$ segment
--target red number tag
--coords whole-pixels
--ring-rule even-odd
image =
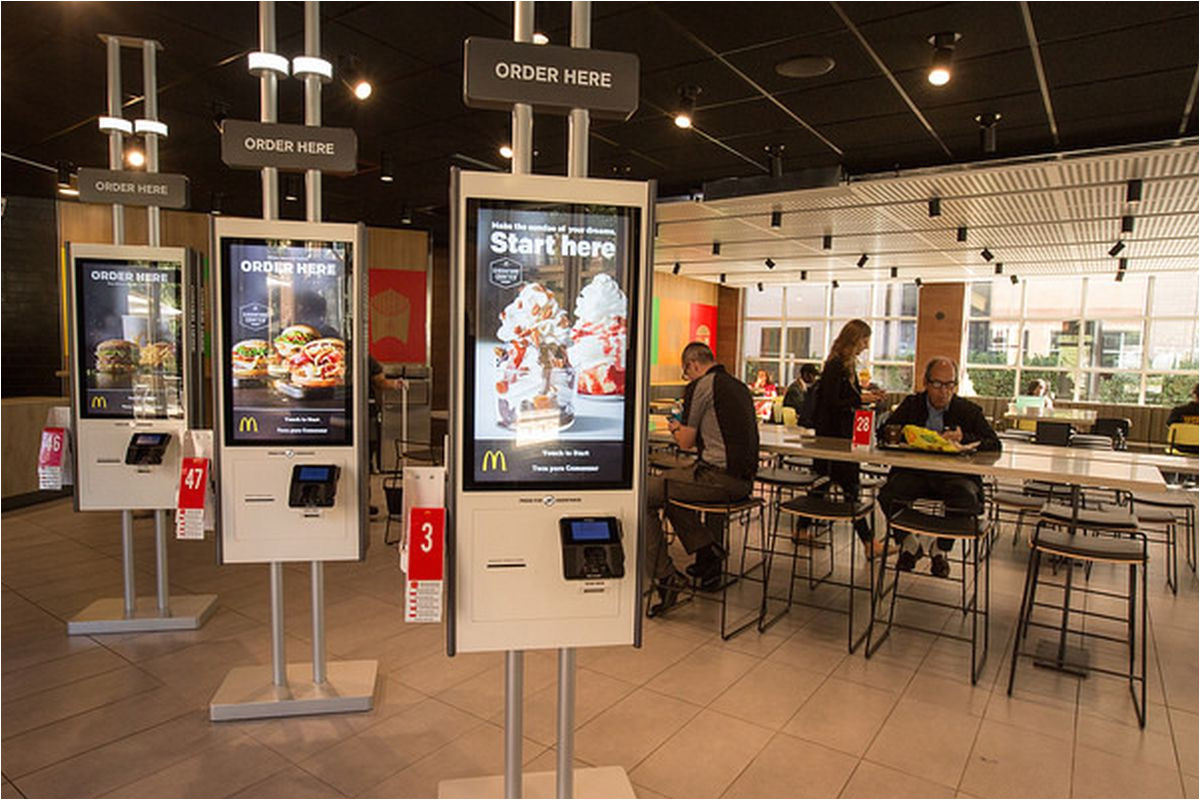
[[[65,430],[61,427],[43,428],[38,463],[38,468],[53,467],[61,467],[63,462]]]
[[[193,539],[200,540],[204,539],[203,519],[208,480],[209,459],[190,457],[182,459],[181,473],[176,516],[176,535],[178,539]]]
[[[852,446],[870,446],[872,442],[872,436],[874,429],[874,412],[870,410],[857,410],[855,413],[853,434],[852,441]]]
[[[413,507],[410,512],[408,535],[408,569],[406,585],[405,622],[441,622],[444,566],[443,560],[445,512],[444,508],[425,508]]]

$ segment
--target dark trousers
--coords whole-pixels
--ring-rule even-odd
[[[709,513],[702,524],[699,513],[669,504],[666,500],[692,501],[714,503],[728,503],[748,498],[754,482],[734,478],[721,470],[703,465],[670,470],[660,476],[652,476],[647,479],[647,496],[643,530],[646,564],[654,579],[659,580],[671,575],[675,568],[667,551],[666,542],[659,515],[660,510],[665,509],[666,514],[686,551],[691,554],[709,547],[722,544],[723,515]]]
[[[813,467],[816,474],[830,478],[829,482],[810,490],[809,495],[823,498],[830,490],[833,483],[841,487],[844,500],[848,502],[857,503],[861,492],[860,472],[859,465],[854,462],[834,461],[814,459]],[[854,520],[854,528],[861,541],[868,542],[873,536],[865,517]],[[810,522],[807,518],[801,518],[802,524]]]
[[[945,505],[947,513],[978,514],[982,512],[983,503],[982,486],[977,478],[940,472],[932,472],[894,467],[890,472],[887,481],[878,494],[879,504],[889,519],[913,501],[920,499],[941,501]],[[941,549],[948,550],[953,540],[941,539],[938,544]],[[898,535],[901,541],[905,535]]]

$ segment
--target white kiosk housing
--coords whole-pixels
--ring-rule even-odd
[[[363,227],[356,225],[221,218],[215,222],[215,241],[214,434],[220,559],[222,563],[261,563],[359,560],[364,556],[368,532],[366,409],[368,386]]]
[[[640,644],[640,507],[644,488],[649,315],[651,187],[647,183],[456,171],[452,180],[453,315],[452,446],[448,455],[451,506],[447,545],[450,578],[448,646],[449,653]]]

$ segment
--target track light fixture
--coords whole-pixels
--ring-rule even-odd
[[[980,253],[981,258],[985,261],[989,262],[993,260],[994,256],[989,249],[985,247]]]
[[[1133,233],[1134,229],[1134,217],[1131,215],[1124,215],[1121,220],[1121,233]]]
[[[224,194],[213,190],[210,194],[210,204],[211,214],[215,216],[223,215],[223,206]]]
[[[781,144],[765,145],[764,150],[767,154],[769,166],[769,173],[772,178],[782,178],[784,174],[783,165],[783,153],[785,149],[785,145]]]
[[[1124,240],[1118,240],[1108,252],[1108,256],[1114,257],[1118,256],[1125,248]]]
[[[1136,203],[1141,201],[1142,197],[1143,181],[1135,178],[1127,181],[1126,192],[1126,202],[1131,203]]]
[[[513,159],[514,152],[511,146],[506,144],[500,146],[499,153],[503,158],[508,159]]]
[[[920,277],[916,277],[915,279],[914,277],[914,284],[919,288],[922,284],[922,280]]]
[[[764,285],[761,281],[757,283],[757,289],[760,293],[764,291]]]
[[[764,262],[765,266],[769,270],[773,269],[777,264],[770,258],[766,258]]]
[[[835,289],[839,288],[839,282],[835,279],[836,280],[832,280],[831,285],[832,288]]]
[[[406,203],[402,205],[400,215],[400,222],[404,225],[411,225],[413,222],[413,214],[412,207]]]
[[[770,224],[771,228],[780,228],[782,224],[782,211],[778,210],[771,211]]]
[[[801,270],[800,275],[800,280],[802,281],[806,281],[807,279],[807,271],[805,270]]]
[[[967,242],[968,234],[968,228],[965,226],[959,226],[956,233],[956,238],[957,242],[963,243]]]
[[[860,257],[857,262],[857,267],[862,268],[865,266],[869,259],[868,255],[864,253]]]
[[[285,201],[294,202],[299,199],[299,186],[300,180],[299,175],[293,174],[287,174],[284,181],[284,197]]]
[[[721,245],[719,241],[714,241],[712,245],[712,255],[720,255],[721,249]]]
[[[380,180],[388,184],[394,182],[394,163],[393,158],[390,153],[381,153]]]
[[[1123,281],[1125,275],[1125,271],[1123,268],[1119,268],[1115,275],[1115,281],[1119,282]]]
[[[994,275],[1003,275],[1003,262],[997,262],[994,267]]]
[[[940,198],[935,197],[928,200],[928,216],[932,218],[940,216],[941,214]]]
[[[69,162],[64,160],[59,160],[56,164],[56,184],[58,188],[70,188],[71,166]]]
[[[996,137],[996,124],[1001,120],[1002,116],[999,112],[986,112],[976,116],[975,120],[980,129],[980,145],[983,152],[987,154],[995,153],[997,148]]]
[[[696,100],[701,91],[700,87],[692,85],[680,86],[677,107],[674,114],[674,124],[681,129],[687,129],[692,127],[695,113]]]
[[[1019,277],[1014,274],[1010,276],[1010,280],[1011,284],[1016,285],[1019,283]]]
[[[927,79],[933,86],[944,86],[950,81],[955,44],[961,39],[961,34],[954,32],[940,32],[932,35],[927,39],[934,48],[930,68],[927,74]]]
[[[1122,271],[1126,270],[1128,265],[1128,258],[1120,258],[1118,264],[1118,269]]]
[[[679,275],[681,270],[681,266],[680,262],[676,261],[673,265],[672,272],[673,275]]]
[[[826,250],[830,250],[832,248],[833,238],[832,234],[824,234],[822,242],[822,249]]]
[[[366,73],[362,59],[355,55],[339,57],[339,72],[342,82],[357,100],[364,101],[371,97],[373,90],[373,86]]]
[[[898,277],[898,268],[894,266],[890,268],[890,277],[894,279]]]
[[[726,282],[726,273],[720,273],[719,279],[721,284],[725,284]]]
[[[222,100],[214,100],[212,103],[212,122],[218,133],[223,133],[223,128],[225,121],[229,115],[229,104]]]

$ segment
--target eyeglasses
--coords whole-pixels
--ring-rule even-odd
[[[925,383],[928,388],[939,390],[951,390],[957,387],[958,383],[957,381],[948,381],[946,382],[934,380],[930,380]]]

